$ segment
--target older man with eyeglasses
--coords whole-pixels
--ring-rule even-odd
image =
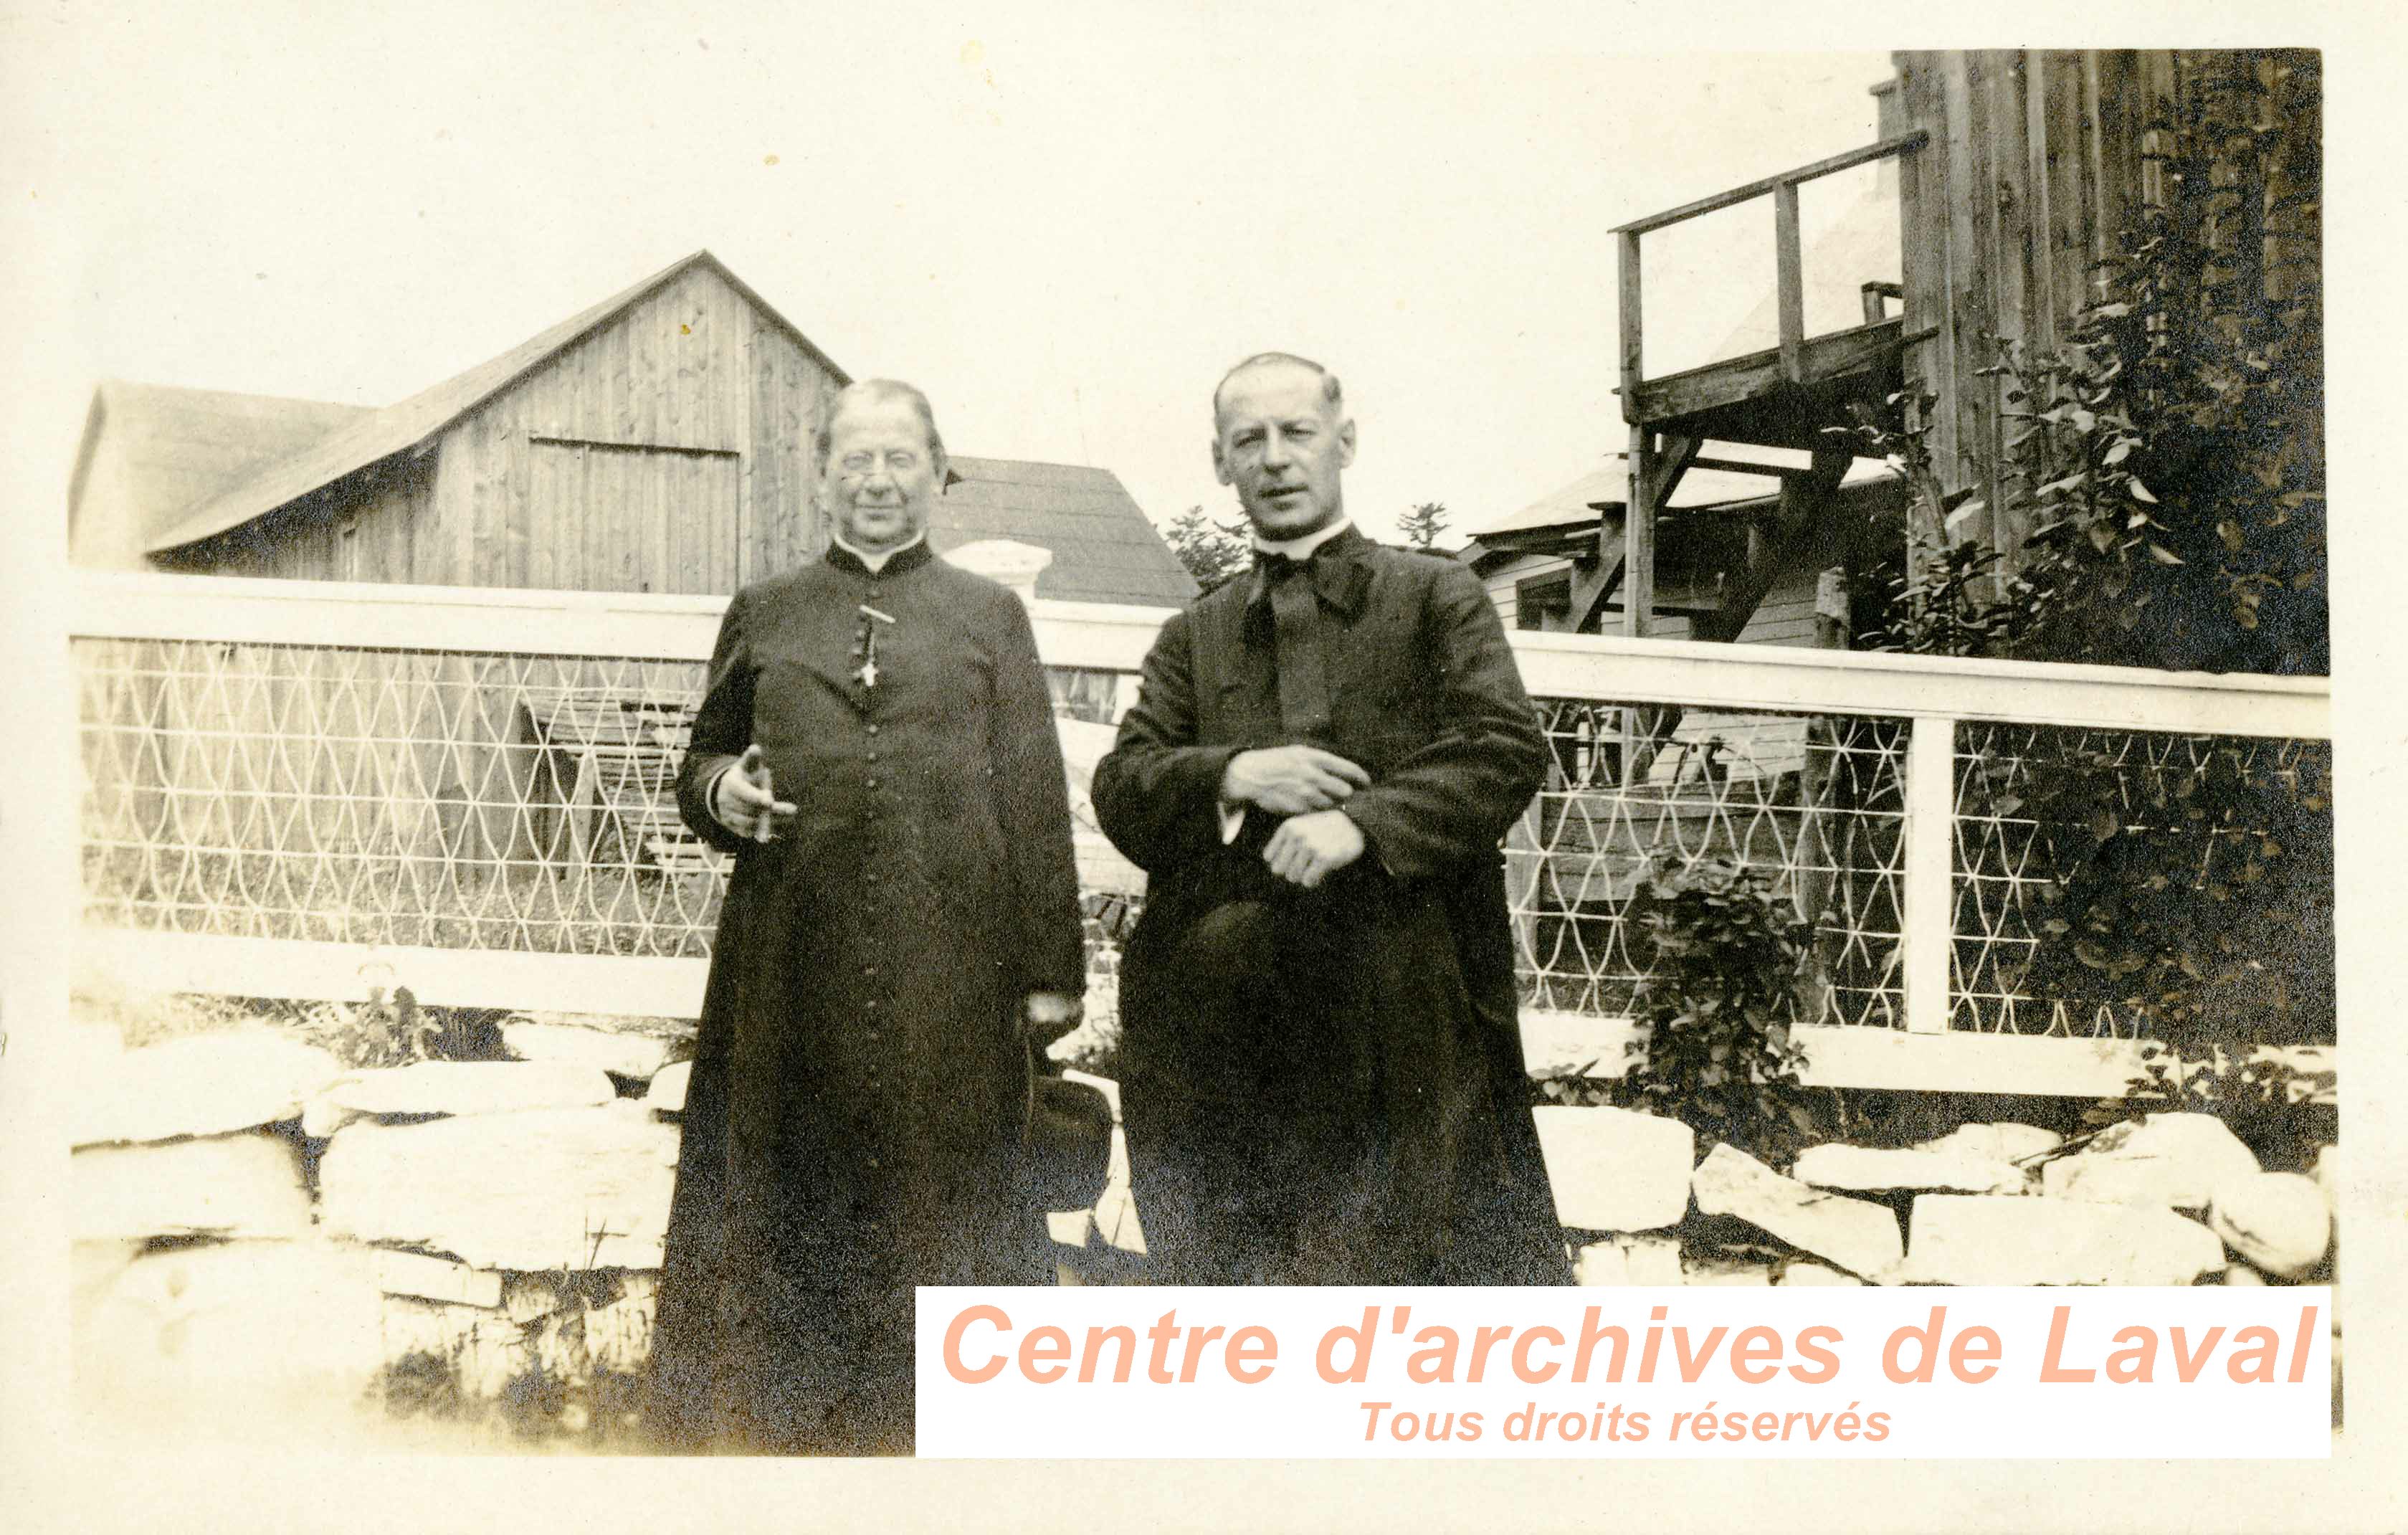
[[[726,612],[677,789],[685,822],[736,859],[718,928],[687,1104],[655,1336],[651,1421],[671,1445],[771,1453],[909,1454],[912,1447],[913,1286],[1041,1283],[1049,1275],[1042,1221],[1017,1176],[1029,1052],[1077,1026],[1085,969],[1066,781],[1044,675],[1024,606],[1008,589],[938,558],[925,541],[929,512],[947,481],[946,454],[925,395],[908,384],[873,380],[838,394],[817,440],[825,557],[739,591]]]

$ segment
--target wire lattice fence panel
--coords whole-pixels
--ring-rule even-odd
[[[678,824],[670,786],[704,669],[691,662],[159,640],[84,639],[75,645],[80,696],[86,917],[97,923],[205,934],[450,948],[658,956],[705,955],[720,901],[720,859]]]
[[[2069,954],[2078,939],[2057,902],[2052,842],[2086,843],[2103,832],[2142,845],[2117,853],[2177,884],[2179,898],[2200,904],[2235,897],[2211,888],[2228,879],[2272,914],[2299,890],[2282,891],[2252,850],[2308,856],[2329,913],[2331,837],[2329,742],[1983,724],[1962,727],[1955,764],[1956,819],[1950,1028],[1995,1033],[2134,1040],[2150,1032],[2133,999],[2117,996],[2116,977],[2102,976],[2087,996],[2035,995],[2032,974],[2046,944]],[[2077,807],[2102,825],[2044,825],[2041,812],[2051,777],[2079,770],[2108,792]],[[2195,806],[2231,806],[2234,785],[2258,785],[2249,816],[2212,818]],[[2266,951],[2250,961],[2270,978],[2283,968],[2316,969],[2299,955]]]
[[[109,925],[211,935],[454,949],[663,957],[707,957],[728,862],[682,826],[673,791],[706,669],[695,662],[139,639],[79,639],[86,919]],[[1075,782],[1081,869],[1096,893],[1127,897],[1135,873],[1103,843]],[[1054,685],[1086,707],[1056,709],[1065,720],[1094,714],[1115,673],[1060,667]]]
[[[509,954],[706,958],[725,868],[679,824],[669,789],[703,677],[715,610],[585,610],[595,601],[456,594],[335,593],[183,580],[145,586],[150,609],[112,610],[136,638],[86,626],[71,643],[79,694],[85,918],[97,925],[186,935]],[[1723,647],[1605,642],[1517,636],[1554,747],[1549,781],[1507,839],[1509,889],[1525,1006],[1598,1017],[1626,1016],[1654,961],[1633,901],[1649,870],[1721,858],[1761,870],[1812,927],[1819,1023],[1891,1029],[2132,1040],[2141,1026],[2130,1011],[2032,995],[2033,957],[2049,942],[2031,780],[2070,750],[2116,768],[2120,821],[2146,831],[2156,808],[2210,771],[2295,778],[2316,788],[2278,825],[2222,827],[2208,837],[2331,838],[2320,703],[2288,681],[2200,684],[1864,657],[1753,656]],[[1143,882],[1099,837],[1082,789],[1159,614],[1039,611],[1070,773],[1091,917],[1111,904],[1113,932],[1090,932],[1096,983],[1109,989],[1119,932]]]
[[[1508,839],[1507,862],[1525,1002],[1556,1011],[1627,1015],[1654,956],[1634,901],[1650,874],[1714,859],[1759,869],[1813,925],[1822,1023],[1900,1026],[1904,724],[1892,719],[1727,712],[1548,698],[1541,701],[1554,754],[1549,782]]]

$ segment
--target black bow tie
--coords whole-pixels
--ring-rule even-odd
[[[1276,582],[1294,573],[1309,571],[1319,551],[1318,547],[1300,558],[1276,552],[1257,550],[1256,564],[1269,581]]]

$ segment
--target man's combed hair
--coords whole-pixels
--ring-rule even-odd
[[[1315,361],[1290,352],[1271,351],[1255,353],[1247,357],[1228,369],[1216,385],[1212,395],[1213,414],[1217,423],[1221,413],[1223,395],[1228,383],[1239,375],[1254,367],[1272,365],[1286,365],[1303,367],[1321,378],[1323,396],[1334,411],[1343,409],[1342,388],[1339,377]]]
[[[908,382],[884,379],[872,379],[849,384],[833,397],[813,440],[815,472],[824,473],[831,446],[833,423],[848,401],[858,400],[875,402],[901,398],[910,403],[924,426],[927,446],[933,459],[941,466],[949,463],[930,402],[923,391]]]

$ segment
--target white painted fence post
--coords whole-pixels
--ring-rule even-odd
[[[1906,766],[1902,871],[1901,973],[1907,1030],[1915,1033],[1944,1033],[1949,1027],[1953,925],[1955,719],[1945,716],[1917,715],[1912,718]]]

